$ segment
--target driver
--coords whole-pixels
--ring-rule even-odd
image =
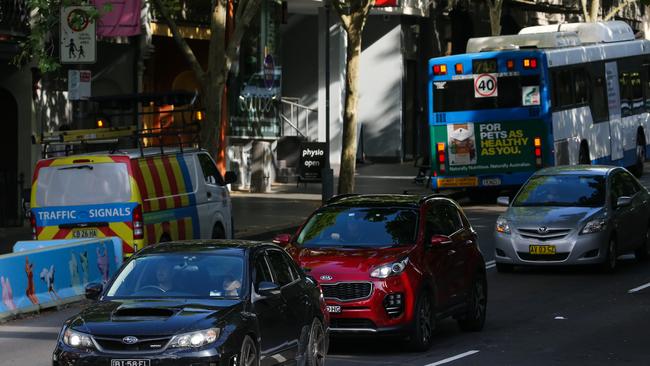
[[[224,277],[223,285],[225,296],[239,296],[239,291],[241,287],[241,282],[236,279],[235,278],[235,277],[229,275],[225,279]]]
[[[166,261],[161,261],[158,265],[156,269],[156,278],[158,282],[158,287],[159,287],[166,292],[172,289],[172,264]]]
[[[343,220],[345,223],[339,232],[332,233],[331,238],[338,241],[343,242],[351,243],[358,242],[361,238],[361,229],[360,225],[358,221],[359,219],[352,214],[348,214],[350,215],[345,216]]]

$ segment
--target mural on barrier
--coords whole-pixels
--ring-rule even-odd
[[[42,307],[61,305],[68,299],[83,295],[85,286],[90,282],[99,282],[106,283],[119,267],[122,261],[122,254],[112,237],[108,239],[76,241],[70,244],[51,246],[39,249],[0,256],[0,283],[2,298],[0,305],[0,318],[25,310],[34,310],[35,306]],[[71,241],[61,241],[67,244]]]

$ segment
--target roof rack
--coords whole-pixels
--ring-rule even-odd
[[[433,193],[424,196],[420,198],[419,203],[421,204],[433,198],[446,197],[448,197],[444,195],[439,193]]]
[[[135,126],[74,130],[45,132],[40,135],[32,135],[32,144],[41,144],[42,158],[73,155],[82,152],[90,152],[89,146],[111,144],[109,151],[113,152],[121,150],[120,143],[128,145],[132,148],[138,148],[141,156],[144,156],[144,148],[160,148],[160,153],[165,154],[165,147],[179,148],[181,152],[187,147],[200,147],[200,125],[196,123],[186,125],[182,128],[155,128],[139,129]],[[52,150],[52,146],[60,147]]]
[[[355,196],[359,196],[361,194],[355,193],[349,193],[347,194],[342,194],[336,195],[332,197],[326,201],[326,204],[330,204],[341,200],[347,198]]]

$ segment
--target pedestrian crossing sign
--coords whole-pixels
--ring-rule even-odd
[[[60,62],[66,64],[88,64],[96,62],[96,25],[95,20],[91,15],[96,12],[93,6],[70,6],[61,8],[60,34]]]

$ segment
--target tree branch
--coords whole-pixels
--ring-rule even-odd
[[[581,2],[581,7],[583,14],[585,23],[590,21],[590,18],[587,9],[587,0],[580,0]]]
[[[208,53],[208,69],[209,79],[206,84],[212,84],[219,75],[211,75],[215,72],[219,72],[224,61],[223,57],[226,45],[226,27],[228,7],[228,0],[215,0],[211,10],[210,37]]]
[[[352,22],[352,18],[351,15],[345,14],[341,2],[337,0],[330,1],[333,6],[340,19],[344,29],[347,33],[349,30]]]
[[[631,4],[632,3],[636,1],[637,0],[625,0],[612,10],[605,16],[603,20],[606,21],[610,20],[613,17],[620,11]]]
[[[226,76],[230,70],[232,64],[237,56],[238,50],[244,35],[250,23],[257,13],[260,7],[262,0],[248,0],[240,3],[236,12],[235,24],[235,28],[232,35],[225,52],[225,61],[222,70],[222,75]]]
[[[169,27],[175,41],[181,50],[194,72],[198,81],[203,87],[205,84],[205,73],[197,59],[196,56],[186,41],[182,36],[178,27],[174,20],[170,16],[161,0],[152,0],[153,5],[160,14],[165,22]]]

